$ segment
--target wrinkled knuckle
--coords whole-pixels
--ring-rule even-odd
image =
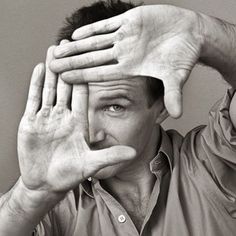
[[[28,98],[28,100],[33,101],[33,102],[38,101],[41,97],[38,95],[29,95]]]
[[[124,32],[120,31],[117,31],[116,35],[115,33],[115,39],[116,41],[120,41],[124,39],[125,37],[125,36]]]
[[[41,111],[41,115],[44,117],[48,117],[50,114],[50,107],[46,105],[45,104],[45,108],[44,106]]]
[[[96,49],[100,46],[97,44],[99,44],[97,39],[95,37],[92,41],[91,39],[90,46],[90,48],[95,49]]]
[[[59,101],[57,105],[56,105],[54,109],[57,114],[61,114],[64,113],[65,109],[66,108],[62,105],[63,103],[63,101]]]
[[[79,79],[81,82],[85,82],[85,79],[86,75],[84,70],[80,70],[77,74]]]
[[[88,56],[90,57],[87,57],[87,65],[89,66],[93,66],[91,67],[95,66],[95,59],[92,53]]]
[[[75,67],[74,58],[70,57],[72,58],[68,58],[68,64],[69,68],[73,70],[74,68],[75,70]]]
[[[107,31],[109,31],[111,27],[112,26],[110,21],[108,19],[105,25],[104,24],[104,29]]]
[[[21,121],[21,125],[24,121],[28,122],[31,122],[35,120],[36,118],[36,116],[35,115],[30,113],[26,113],[25,115],[24,113],[24,118],[25,118],[27,119],[22,119]]]
[[[104,72],[102,71],[98,71],[100,72],[96,72],[95,71],[94,76],[99,79],[100,82],[105,82],[107,78],[104,74]]]
[[[79,42],[74,42],[72,49],[73,51],[77,51],[76,52],[81,50],[81,47]]]
[[[130,9],[130,10],[125,12],[123,15],[124,16],[121,20],[122,25],[125,25],[129,23],[132,18],[134,18],[134,14],[136,14],[132,11],[134,11],[134,9]],[[134,8],[137,9],[137,8],[138,7]],[[136,21],[136,18],[135,19]]]

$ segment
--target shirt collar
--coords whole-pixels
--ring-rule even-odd
[[[172,174],[173,166],[173,149],[171,140],[167,133],[160,127],[160,132],[161,142],[160,147],[157,154],[154,158],[150,163],[150,170],[155,173],[156,172],[161,169],[162,169],[166,162],[167,159],[169,167],[169,168],[171,171]]]
[[[164,167],[167,159],[169,166],[169,168],[172,174],[173,166],[173,152],[172,143],[170,138],[166,132],[160,127],[160,130],[161,144],[157,154],[154,158],[150,163],[150,170],[155,173],[156,172],[161,169],[162,169],[163,165]],[[94,183],[98,181],[96,179],[92,179],[92,181],[85,180],[85,181],[81,183],[82,188],[87,195],[93,198],[94,198],[91,186],[91,182],[93,182]]]
[[[92,198],[94,198],[94,197],[91,185],[91,181],[87,180],[86,180],[82,182],[81,185],[82,188],[85,193]]]

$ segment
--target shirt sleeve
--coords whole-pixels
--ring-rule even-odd
[[[210,175],[214,183],[217,187],[217,191],[226,198],[232,202],[236,202],[236,130],[231,121],[229,111],[231,101],[235,91],[232,89],[228,89],[224,97],[215,104],[210,111],[208,124],[205,126],[198,127],[189,133],[185,143],[185,148],[189,150],[190,156],[189,162],[192,170],[196,169],[203,177],[204,173],[199,171],[204,169],[206,173]],[[213,191],[216,196],[217,192]]]
[[[61,236],[69,236],[73,234],[73,232],[76,222],[77,209],[76,205],[78,204],[76,199],[75,198],[75,193],[74,191],[70,191],[65,198],[54,207],[40,222],[32,233],[32,236],[54,236],[52,235]]]

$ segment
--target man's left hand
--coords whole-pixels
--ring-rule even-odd
[[[195,12],[168,5],[154,5],[137,7],[118,16],[82,27],[76,30],[73,35],[74,42],[56,47],[55,54],[56,59],[51,64],[51,69],[57,73],[62,73],[62,79],[70,83],[79,83],[95,81],[114,80],[132,78],[139,76],[145,76],[157,78],[163,81],[165,92],[165,105],[170,115],[176,118],[182,114],[182,88],[190,73],[199,58],[202,42],[199,26],[199,15]]]

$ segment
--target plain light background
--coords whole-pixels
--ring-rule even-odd
[[[20,173],[19,172],[16,148],[17,146],[16,140],[18,124],[24,110],[31,73],[34,66],[39,62],[44,61],[47,48],[54,43],[58,28],[62,25],[64,18],[69,15],[75,9],[95,1],[67,0],[39,0],[41,1],[23,0],[12,1],[6,0],[0,0],[0,115],[0,192],[4,192],[13,185]],[[184,134],[193,127],[200,124],[206,124],[209,108],[224,94],[227,84],[220,79],[219,74],[213,70],[205,67],[198,67],[194,69],[189,80],[184,89],[184,114],[181,119],[177,120],[168,119],[163,126],[166,128],[173,128]],[[235,24],[236,0],[230,0],[161,0],[163,1],[147,0],[149,1],[142,1],[146,4],[172,4],[219,17],[231,22]]]

